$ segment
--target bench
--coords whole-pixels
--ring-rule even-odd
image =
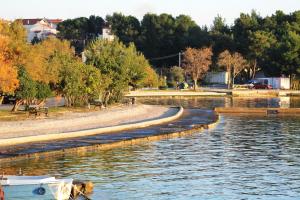
[[[136,103],[136,98],[134,97],[130,98],[125,98],[122,102],[123,104],[128,105],[135,105]]]
[[[28,108],[28,116],[33,115],[35,115],[35,117],[40,116],[42,112],[45,116],[48,116],[48,107],[31,106],[30,106]]]
[[[99,107],[101,110],[103,105],[102,101],[96,100],[93,101],[91,101],[90,104],[91,105],[95,106],[94,107],[95,110],[97,106],[98,107]]]

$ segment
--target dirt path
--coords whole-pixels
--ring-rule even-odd
[[[25,136],[40,135],[58,133],[62,133],[74,131],[90,129],[134,123],[156,119],[162,118],[174,115],[178,110],[174,108],[170,108],[161,106],[139,105],[135,105],[133,106],[125,106],[113,108],[108,109],[94,112],[84,113],[67,113],[62,116],[55,118],[35,119],[31,119],[23,121],[18,121],[0,122],[0,139],[20,137]]]

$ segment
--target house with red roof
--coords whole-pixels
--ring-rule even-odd
[[[57,35],[58,31],[57,32],[57,27],[58,23],[62,22],[64,20],[58,19],[52,19],[40,18],[37,18],[33,19],[22,19],[23,26],[26,28],[27,32],[27,41],[30,42],[36,37],[38,39],[44,39],[49,36],[52,35]]]

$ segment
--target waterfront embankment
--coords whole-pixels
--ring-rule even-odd
[[[181,97],[179,96],[192,97],[196,97],[215,96],[225,96],[227,95],[226,92],[220,91],[221,92],[205,91],[198,91],[182,90],[184,91],[178,90],[162,90],[152,91],[142,90],[138,90],[136,91],[132,91],[127,94],[126,97],[165,97],[176,96]]]
[[[0,138],[0,146],[14,145],[33,142],[45,141],[78,137],[125,130],[129,129],[140,128],[167,122],[174,120],[181,116],[183,109],[181,108],[173,108],[160,106],[140,105],[134,105],[132,106],[124,106],[101,111],[85,113],[73,113],[57,118],[34,120],[34,119],[23,121],[4,122],[0,124],[1,133]]]
[[[245,114],[249,115],[253,114],[272,115],[300,115],[300,108],[262,108],[264,107],[259,108],[255,108],[239,107],[216,107],[215,110],[217,113],[224,114]]]
[[[218,122],[219,117],[213,110],[191,109],[187,109],[183,110],[182,107],[179,111],[178,108],[176,114],[171,116],[174,118],[165,117],[171,121],[166,121],[162,124],[141,128],[129,130],[118,131],[106,133],[89,135],[80,137],[74,137],[66,139],[59,139],[48,141],[43,141],[18,145],[12,145],[0,147],[0,160],[2,163],[22,159],[46,157],[50,156],[61,155],[68,153],[73,153],[80,154],[91,151],[107,149],[128,145],[170,138],[178,137],[187,135],[212,127]]]
[[[271,97],[292,96],[300,96],[300,91],[298,90],[279,90],[273,89],[269,90],[265,89],[261,89],[257,90],[253,89],[233,89],[211,88],[207,88],[203,87],[196,91],[188,90],[142,90],[132,91],[130,92],[125,96],[130,97],[222,97],[226,96],[241,97],[252,97],[256,98],[263,97]]]

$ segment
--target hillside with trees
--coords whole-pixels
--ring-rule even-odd
[[[195,21],[186,15],[173,16],[168,14],[147,14],[139,21],[135,16],[127,16],[120,13],[115,13],[106,17],[106,20],[95,17],[100,19],[97,27],[106,25],[110,25],[114,34],[126,45],[134,43],[138,51],[142,52],[152,65],[160,72],[167,74],[172,66],[178,65],[178,53],[185,51],[187,47],[198,48],[211,47],[213,52],[211,70],[216,71],[223,70],[223,66],[218,65],[218,59],[220,54],[226,50],[233,54],[238,52],[248,63],[247,69],[240,72],[238,76],[242,76],[244,80],[248,80],[254,77],[258,71],[262,71],[269,76],[290,76],[297,79],[300,75],[300,27],[300,11],[296,11],[292,13],[288,14],[278,11],[270,16],[263,17],[254,11],[249,14],[242,12],[232,25],[228,25],[221,16],[217,16],[210,27],[201,27],[197,25]],[[64,26],[59,26],[61,37],[68,39],[69,35],[75,35],[72,39],[72,41],[82,40],[82,38],[90,38],[92,31],[87,31],[86,26],[92,22],[83,22],[90,19],[76,18],[78,19],[63,21]],[[77,33],[83,33],[78,36],[75,34],[66,34],[64,27],[68,27],[73,24],[77,24],[80,30],[70,29]]]

